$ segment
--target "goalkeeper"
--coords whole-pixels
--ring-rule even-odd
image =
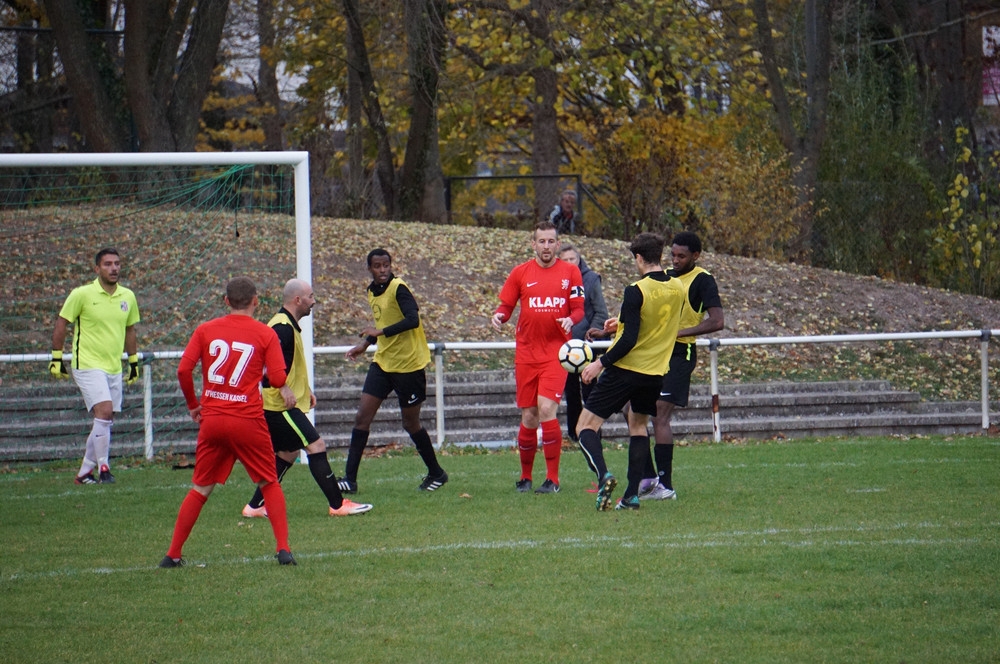
[[[138,379],[137,337],[135,325],[141,320],[134,292],[120,285],[121,259],[115,248],[103,248],[96,254],[95,263],[96,280],[71,291],[57,317],[52,340],[52,358],[48,370],[57,378],[69,377],[69,373],[63,361],[63,350],[69,325],[73,326],[71,367],[73,379],[80,389],[87,408],[94,418],[80,470],[75,479],[75,484],[113,483],[115,479],[110,470],[110,443],[113,414],[121,411],[123,378],[121,360],[123,350],[128,356],[128,374],[124,381],[131,385]],[[94,477],[94,469],[98,469],[98,478]]]

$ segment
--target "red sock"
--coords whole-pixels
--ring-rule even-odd
[[[264,485],[261,489],[268,512],[268,519],[272,527],[276,543],[276,551],[285,550],[290,551],[288,540],[288,527],[285,498],[280,483],[272,482]]]
[[[522,423],[519,429],[517,442],[521,466],[521,479],[532,479],[533,465],[537,450],[537,430],[527,428]]]
[[[562,434],[558,419],[553,419],[541,423],[543,447],[543,455],[545,459],[546,467],[546,478],[559,485],[559,469],[562,441]]]
[[[175,524],[173,535],[167,555],[172,558],[177,559],[182,557],[182,548],[199,516],[200,512],[207,501],[207,497],[191,488],[181,504]]]

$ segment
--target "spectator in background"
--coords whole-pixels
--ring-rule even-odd
[[[600,275],[589,268],[578,250],[571,244],[564,244],[560,247],[559,258],[564,261],[577,266],[581,272],[584,289],[584,318],[570,329],[572,338],[584,340],[588,329],[603,330],[604,323],[608,316],[607,306],[604,299]],[[565,388],[567,432],[573,441],[577,442],[576,427],[584,403],[594,384],[581,384],[579,374],[568,373]]]
[[[579,232],[579,218],[575,213],[575,208],[577,200],[577,195],[575,191],[571,190],[565,190],[561,195],[559,203],[552,211],[549,216],[549,220],[556,228],[558,234],[574,234]]]

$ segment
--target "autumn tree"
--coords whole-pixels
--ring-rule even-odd
[[[443,180],[439,154],[437,117],[439,84],[447,42],[446,27],[448,9],[446,0],[404,0],[404,22],[407,28],[408,71],[411,94],[411,117],[403,163],[401,168],[399,197],[401,218],[440,222],[447,220],[443,192]]]
[[[772,122],[798,171],[796,179],[805,204],[796,243],[797,255],[817,265],[907,280],[924,280],[928,272],[928,242],[939,205],[927,193],[948,186],[943,179],[950,176],[944,156],[951,154],[951,130],[957,125],[972,126],[978,101],[981,36],[975,26],[990,4],[973,0],[947,0],[931,3],[903,0],[881,0],[875,3],[823,2],[792,3],[781,0],[753,0],[756,41],[766,75]]]
[[[608,13],[577,17],[573,39],[588,56],[589,71],[580,69],[566,81],[567,123],[571,136],[579,136],[576,162],[586,164],[590,144],[601,168],[591,168],[592,177],[609,184],[622,226],[619,232],[624,238],[645,230],[669,234],[682,227],[698,223],[698,192],[711,190],[698,185],[699,174],[709,175],[703,164],[695,166],[709,146],[702,143],[713,120],[724,113],[740,80],[728,81],[743,56],[739,51],[729,52],[722,25],[707,7],[632,0],[618,4]]]
[[[298,33],[284,45],[288,62],[306,78],[298,93],[306,100],[302,123],[295,131],[315,137],[336,127],[346,128],[347,149],[330,160],[330,169],[346,163],[347,203],[363,217],[373,213],[377,203],[386,217],[441,222],[445,217],[437,119],[439,84],[446,46],[447,3],[437,0],[408,0],[400,6],[394,2],[359,3],[355,0],[342,0],[338,8],[295,3],[290,17],[299,27]],[[377,190],[369,191],[364,183],[372,173]]]
[[[486,116],[486,121],[503,130],[518,125],[531,127],[526,143],[518,146],[518,132],[511,132],[510,139],[515,149],[527,157],[532,175],[558,175],[563,156],[558,119],[560,77],[557,69],[577,54],[567,43],[565,29],[567,21],[572,21],[576,11],[583,3],[552,0],[513,0],[497,2],[490,0],[460,0],[453,44],[480,71],[478,78],[491,93],[488,98],[497,103],[506,104],[511,102],[510,89],[523,90],[523,94],[512,95],[516,105],[524,98],[524,109],[511,111],[520,115],[520,121],[510,122],[510,116]],[[534,185],[534,209],[536,214],[549,209],[557,199],[558,181],[539,179]]]
[[[769,98],[773,106],[778,135],[793,161],[796,185],[801,195],[803,204],[798,233],[793,248],[800,257],[808,258],[812,250],[814,221],[811,198],[816,189],[821,150],[826,136],[827,114],[830,86],[831,36],[831,20],[834,2],[826,0],[805,0],[802,17],[804,50],[804,68],[787,68],[779,61],[773,26],[767,0],[753,0],[753,12],[756,22],[758,43],[768,87]],[[789,93],[788,72],[802,80],[802,107],[798,109]],[[798,81],[794,81],[795,91],[799,90]]]
[[[696,141],[716,119],[730,112],[735,101],[744,102],[758,80],[748,44],[732,39],[716,5],[629,0],[616,3],[562,2],[555,12],[550,5],[528,1],[480,2],[469,0],[457,14],[453,30],[456,47],[480,74],[473,79],[476,97],[485,103],[472,117],[500,138],[480,140],[482,160],[490,163],[488,149],[497,151],[493,163],[503,165],[506,154],[523,154],[530,167],[519,170],[537,175],[561,171],[582,172],[592,194],[611,215],[611,223],[589,219],[586,232],[626,238],[644,229],[670,232],[700,216],[703,206],[695,197],[713,189],[703,184],[721,170],[704,170],[700,152],[710,149]],[[552,197],[539,197],[536,183],[536,210],[552,203]],[[540,156],[558,156],[558,162],[539,166]],[[539,72],[544,70],[547,80],[539,86]],[[734,11],[745,5],[733,0]],[[540,148],[543,138],[553,147]]]
[[[282,103],[279,92],[277,72],[277,47],[275,0],[257,0],[258,52],[258,69],[257,94],[264,108],[262,126],[265,136],[264,149],[278,151],[283,149],[285,144],[281,109]]]
[[[881,0],[875,4],[875,16],[883,26],[880,43],[903,45],[911,57],[920,78],[922,92],[931,103],[931,112],[926,119],[935,130],[936,140],[933,145],[928,145],[930,158],[940,160],[942,154],[941,147],[952,143],[951,129],[957,125],[971,127],[981,94],[981,86],[975,85],[980,79],[982,38],[977,26],[979,18],[998,16],[995,2],[984,0],[940,0],[936,2],[925,2],[918,0]],[[975,144],[975,135],[968,137]]]
[[[0,98],[0,115],[13,133],[17,145],[27,151],[50,152],[53,146],[53,122],[58,108],[65,104],[66,88],[55,78],[56,67],[51,35],[43,26],[44,12],[35,0],[3,0],[0,5],[4,23],[15,29],[14,53],[5,55],[13,63],[15,79],[4,95]]]
[[[181,151],[194,149],[201,105],[209,86],[228,7],[228,0],[123,0],[121,6],[113,0],[82,2],[75,0],[43,0],[45,13],[51,24],[76,112],[90,149],[111,152],[130,150],[130,125],[134,125],[137,147],[143,151]],[[96,36],[94,31],[119,29],[125,32],[120,50],[116,39]]]

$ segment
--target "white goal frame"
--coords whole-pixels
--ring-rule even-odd
[[[219,166],[242,165],[291,165],[294,169],[294,213],[296,232],[296,277],[312,284],[310,184],[309,179],[309,153],[305,151],[261,151],[257,152],[201,152],[97,153],[0,154],[0,168],[64,168],[98,166],[122,167],[139,166]],[[309,385],[314,386],[313,326],[310,316],[299,321],[308,373]]]

